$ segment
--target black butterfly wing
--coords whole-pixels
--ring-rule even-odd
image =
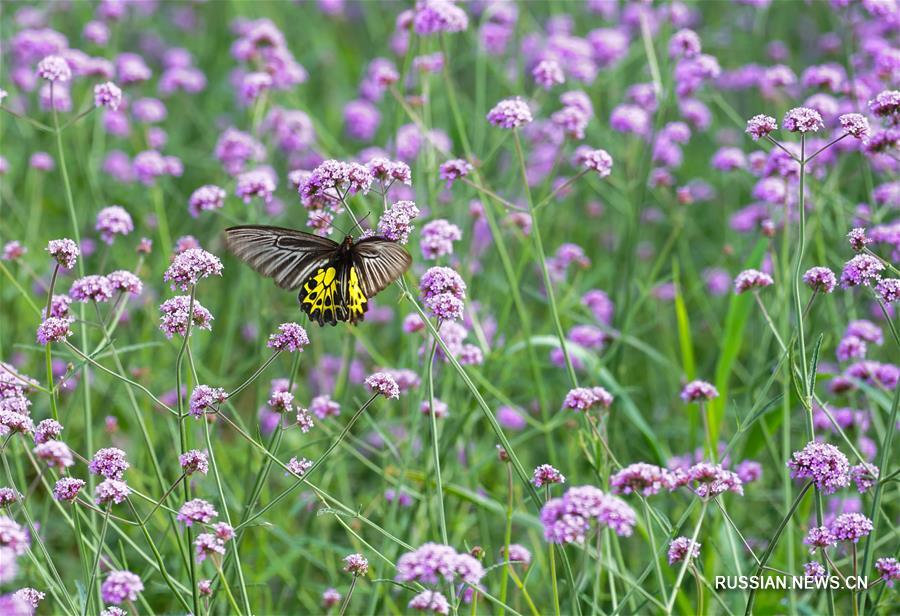
[[[298,289],[315,273],[337,259],[340,246],[330,239],[287,228],[259,225],[249,225],[227,228],[225,234],[226,247],[236,256],[264,276],[272,278],[279,287],[287,289]]]
[[[408,252],[397,243],[378,236],[372,236],[357,241],[351,248],[353,263],[357,271],[360,288],[365,297],[371,298],[403,275],[412,263],[412,259]]]

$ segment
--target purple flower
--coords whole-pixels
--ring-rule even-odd
[[[778,128],[775,118],[764,115],[757,115],[747,121],[747,127],[745,132],[751,136],[754,141],[758,140],[765,137]]]
[[[508,406],[500,406],[496,412],[496,417],[499,424],[506,429],[516,431],[521,431],[527,426],[527,422],[520,412],[513,408]]]
[[[900,301],[900,279],[894,278],[890,279],[886,278],[879,281],[875,288],[876,295],[883,301],[887,303],[892,303]]]
[[[320,419],[324,419],[330,416],[338,416],[340,413],[340,404],[334,401],[327,395],[321,395],[313,398],[309,406],[309,410],[313,413]]]
[[[818,442],[810,442],[802,450],[794,452],[791,459],[787,464],[790,470],[791,477],[812,480],[819,490],[826,494],[833,494],[837,489],[849,486],[849,463],[845,455],[832,445]]]
[[[842,287],[847,288],[863,285],[868,286],[874,282],[877,283],[880,279],[880,272],[884,270],[884,266],[882,262],[874,256],[867,254],[859,254],[846,262],[842,271],[840,280]]]
[[[120,53],[115,60],[117,79],[124,85],[129,85],[149,80],[152,76],[152,72],[140,55],[133,53]]]
[[[818,549],[825,549],[836,544],[836,538],[826,526],[811,527],[806,537],[804,538],[803,543],[810,546],[810,553],[814,553]]]
[[[487,120],[493,125],[501,128],[510,129],[519,128],[533,121],[533,117],[527,103],[518,97],[503,100],[496,104],[487,114]]]
[[[189,214],[193,217],[197,217],[200,212],[221,209],[224,205],[224,201],[227,195],[225,190],[215,185],[204,185],[194,191],[189,198],[188,208]]]
[[[199,450],[193,449],[179,455],[179,463],[185,475],[190,475],[198,472],[204,475],[208,474],[209,465],[207,455]]]
[[[851,230],[847,235],[848,240],[852,248],[856,252],[861,252],[871,241],[866,235],[865,229],[860,227],[851,229]]]
[[[562,497],[547,501],[541,509],[540,518],[544,528],[545,539],[552,543],[584,543],[592,521],[601,526],[608,526],[619,536],[631,536],[636,520],[635,513],[625,502],[592,486],[571,487]]]
[[[196,538],[194,542],[197,560],[198,564],[202,562],[208,557],[225,554],[225,546],[223,541],[218,538],[214,533],[201,533]]]
[[[0,508],[8,507],[10,505],[21,500],[22,499],[22,495],[12,488],[4,487],[0,487]]]
[[[559,470],[548,464],[541,464],[533,470],[532,483],[539,488],[545,485],[550,485],[560,483],[565,483],[566,479]]]
[[[378,222],[377,229],[379,235],[387,239],[403,244],[407,243],[411,232],[414,228],[411,223],[420,213],[414,202],[410,201],[398,201],[388,208],[384,213]]]
[[[859,493],[864,493],[877,483],[879,476],[879,470],[875,465],[867,463],[863,463],[851,467],[849,473],[852,480],[856,485]]]
[[[860,359],[865,358],[867,351],[867,347],[865,341],[858,337],[853,335],[846,335],[840,342],[836,350],[836,356],[839,361],[847,361],[854,358]]]
[[[872,99],[868,101],[868,105],[871,112],[878,117],[890,118],[900,113],[900,90],[885,90],[880,92]]]
[[[42,59],[37,66],[37,75],[41,78],[50,82],[58,82],[62,83],[70,81],[72,77],[72,72],[70,67],[66,60],[62,57],[57,55],[49,55]]]
[[[610,487],[615,494],[623,494],[638,493],[644,496],[650,496],[656,494],[669,483],[669,474],[667,470],[652,464],[642,463],[634,463],[620,470],[610,478]]]
[[[129,467],[124,450],[116,448],[102,448],[95,453],[88,466],[89,471],[94,474],[103,476],[107,479],[122,480],[124,473]]]
[[[207,524],[219,515],[211,503],[202,499],[193,499],[184,503],[179,510],[176,519],[189,527],[195,522]]]
[[[738,465],[735,470],[738,477],[742,483],[747,483],[758,480],[761,476],[762,472],[762,467],[760,463],[753,460],[743,460]]]
[[[214,316],[197,301],[193,300],[193,309],[191,313],[191,296],[183,295],[167,300],[160,306],[161,316],[160,328],[165,334],[167,338],[172,338],[174,334],[186,335],[188,326],[189,312],[194,327],[202,329],[211,330]]]
[[[361,141],[368,141],[372,140],[376,133],[381,120],[381,115],[376,106],[370,102],[365,100],[355,100],[347,103],[344,107],[344,123],[347,134],[352,138]]]
[[[680,395],[681,399],[687,403],[699,401],[709,401],[719,396],[717,389],[711,384],[707,382],[699,380],[695,380],[685,385]]]
[[[423,274],[420,280],[419,287],[425,306],[435,316],[444,320],[457,320],[462,318],[463,314],[466,285],[457,272],[447,267],[431,267]]]
[[[304,328],[296,323],[290,322],[279,325],[278,332],[271,334],[268,340],[267,347],[281,351],[294,352],[303,350],[303,348],[309,344],[309,339]]]
[[[170,282],[172,289],[179,288],[183,291],[196,284],[202,279],[214,275],[221,276],[222,264],[218,257],[200,248],[193,248],[184,251],[175,256],[171,264],[164,274],[164,280]]]
[[[268,401],[268,405],[275,411],[281,413],[289,412],[293,410],[294,395],[287,391],[273,391]]]
[[[546,90],[550,90],[556,85],[560,85],[565,83],[565,75],[563,69],[557,61],[552,59],[546,59],[539,62],[532,70],[532,75],[536,83]]]
[[[438,219],[429,222],[424,225],[421,232],[420,245],[423,257],[430,260],[436,259],[440,257],[453,254],[453,242],[461,240],[462,236],[462,232],[458,226],[444,219]]]
[[[365,165],[374,179],[378,180],[389,187],[395,182],[399,182],[408,186],[411,185],[412,180],[410,167],[404,162],[400,161],[392,161],[383,157],[374,157]]]
[[[326,610],[341,602],[342,598],[341,594],[335,588],[329,588],[322,592],[322,608]]]
[[[104,242],[111,245],[115,235],[126,235],[133,231],[134,227],[132,219],[128,212],[120,206],[115,205],[104,208],[98,212],[95,229],[99,231]]]
[[[791,132],[816,132],[824,126],[822,118],[818,111],[807,107],[799,107],[789,110],[785,115],[782,124],[785,129]]]
[[[873,524],[867,517],[859,513],[844,513],[835,518],[830,527],[830,530],[836,540],[840,542],[848,542],[857,543],[859,539],[868,535],[873,529]]]
[[[882,580],[885,580],[887,586],[892,588],[895,580],[900,580],[900,563],[896,558],[890,557],[876,559],[875,568]]]
[[[136,600],[138,594],[144,590],[143,584],[138,576],[128,571],[121,570],[110,572],[106,579],[101,586],[101,595],[104,602],[119,605],[127,601],[131,602]]]
[[[456,180],[467,175],[472,170],[472,166],[465,159],[450,159],[439,166],[439,175],[440,179],[446,180],[446,187],[449,189]]]
[[[734,283],[735,294],[740,294],[752,289],[759,288],[765,288],[774,284],[772,277],[765,273],[754,269],[747,269],[738,274]]]
[[[425,543],[416,550],[403,554],[396,563],[397,574],[395,579],[402,582],[416,581],[425,584],[438,584],[441,579],[451,582],[458,576],[465,582],[471,585],[477,585],[486,573],[480,562],[467,554],[459,554],[450,546],[432,543]]]
[[[468,17],[464,10],[449,0],[424,0],[416,4],[415,12],[412,18],[412,25],[415,32],[421,36],[428,36],[443,32],[448,33],[455,33],[465,31],[468,26]]]
[[[803,564],[804,572],[804,576],[811,578],[820,578],[826,576],[826,571],[824,567],[818,562],[813,561]]]
[[[848,113],[840,116],[839,120],[841,127],[845,132],[858,139],[863,139],[869,136],[870,132],[869,124],[866,117],[857,113]]]
[[[51,419],[45,419],[38,424],[35,430],[34,440],[36,445],[55,439],[61,434],[63,427],[58,421]]]
[[[609,408],[613,401],[613,396],[601,387],[594,387],[590,388],[580,387],[569,391],[564,399],[563,408],[579,411],[587,411],[595,407]]]
[[[55,167],[55,161],[47,152],[36,152],[29,158],[29,166],[39,171],[52,171]]]
[[[299,477],[303,477],[313,466],[313,462],[305,458],[299,459],[292,457],[286,466],[291,473]]]
[[[225,402],[228,396],[224,389],[220,388],[216,388],[201,384],[195,387],[191,394],[189,405],[190,414],[195,417],[201,417],[206,413],[214,413],[216,409],[213,407]]]
[[[687,29],[681,29],[670,38],[668,47],[670,58],[693,58],[701,53],[701,43],[698,35],[693,30]]]
[[[80,302],[85,303],[92,301],[103,303],[110,300],[113,296],[113,289],[108,277],[97,275],[88,275],[73,281],[68,294],[74,299]]]
[[[238,175],[235,190],[235,195],[243,200],[245,204],[249,204],[254,197],[259,197],[264,203],[268,204],[272,201],[274,192],[276,188],[276,177],[271,168],[263,167],[253,170],[244,172]]]
[[[388,399],[395,398],[399,398],[400,389],[397,383],[393,377],[385,372],[377,372],[365,378],[365,384],[374,394],[383,396]]]
[[[3,246],[2,259],[8,261],[14,261],[19,259],[27,252],[27,248],[21,245],[20,241],[14,240],[9,242],[8,242]]]
[[[4,548],[11,551],[14,555],[21,555],[25,553],[29,545],[29,538],[28,534],[23,527],[9,517],[4,515],[0,517],[0,548]],[[3,556],[7,556],[1,552]]]
[[[129,293],[136,296],[141,294],[143,286],[142,281],[134,274],[128,271],[123,270],[119,270],[110,273],[107,278],[112,288],[117,291],[124,293]]]
[[[11,433],[21,433],[25,434],[30,433],[34,430],[32,419],[26,414],[4,409],[0,409],[0,436],[5,436]]]
[[[358,553],[354,553],[347,556],[343,559],[345,564],[343,570],[355,576],[364,576],[368,571],[369,564],[367,559]]]
[[[229,175],[237,175],[243,171],[248,162],[252,161],[259,162],[265,159],[265,147],[250,135],[233,128],[228,128],[220,136],[216,144],[214,153]]]
[[[804,283],[808,285],[814,291],[826,293],[831,293],[835,288],[837,281],[834,273],[827,267],[818,266],[809,269],[804,273],[803,278]]]
[[[681,562],[687,558],[699,558],[701,544],[692,540],[684,535],[673,540],[670,544],[667,555],[669,564],[671,565],[677,562]]]
[[[358,193],[367,194],[373,180],[372,174],[366,166],[356,163],[348,163],[335,160],[326,160],[313,170],[299,190],[301,196],[305,201],[320,198],[336,201]]]
[[[448,415],[448,405],[442,401],[434,397],[434,407],[433,413],[437,419],[442,419]],[[428,400],[423,400],[420,406],[420,411],[427,416],[432,414],[431,406]]]
[[[613,163],[612,157],[603,149],[592,149],[586,146],[583,146],[576,149],[575,162],[586,170],[594,171],[599,177],[604,178],[611,174]]]
[[[47,466],[62,469],[72,466],[74,462],[71,451],[65,443],[57,440],[50,440],[36,446],[33,450],[34,454],[40,459],[44,460]],[[3,412],[0,412],[1,417]]]
[[[66,317],[57,317],[51,316],[44,320],[37,329],[36,338],[37,342],[44,346],[53,342],[58,342],[63,341],[72,335],[71,326],[73,319]]]
[[[431,590],[425,590],[414,596],[408,603],[408,608],[418,611],[427,612],[444,616],[448,615],[450,611],[450,604],[444,595],[439,592]]]
[[[118,110],[122,100],[122,91],[117,85],[111,82],[105,82],[94,86],[94,101],[96,107],[104,107],[114,111]]]
[[[56,483],[53,490],[53,495],[56,500],[69,502],[74,501],[78,493],[85,485],[85,481],[76,478],[68,477],[61,477]]]
[[[130,495],[131,491],[125,482],[113,479],[106,479],[95,487],[95,501],[98,505],[111,504],[121,504]]]
[[[50,255],[54,257],[59,265],[63,268],[69,270],[74,268],[77,258],[80,254],[80,250],[73,240],[66,238],[53,240],[48,243],[47,250]]]

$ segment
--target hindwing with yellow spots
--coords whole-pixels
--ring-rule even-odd
[[[306,312],[310,319],[316,321],[321,325],[328,323],[335,325],[339,322],[355,323],[363,319],[368,307],[368,300],[362,290],[356,269],[349,261],[331,263],[317,270],[304,284],[299,297],[302,309]]]

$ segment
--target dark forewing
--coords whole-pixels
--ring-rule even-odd
[[[358,272],[361,287],[363,292],[369,299],[403,275],[412,263],[412,258],[404,248],[395,242],[376,236],[362,239],[355,243],[352,248],[353,260]]]
[[[287,289],[297,289],[317,270],[335,258],[339,250],[339,245],[330,239],[291,229],[271,226],[249,225],[228,228],[225,233],[226,245],[231,252],[264,276],[273,278],[278,286]]]

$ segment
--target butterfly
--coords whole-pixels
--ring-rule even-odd
[[[260,225],[229,227],[225,232],[226,245],[229,250],[263,276],[272,278],[279,287],[287,289],[300,289],[298,297],[302,310],[322,327],[326,322],[335,325],[340,321],[355,323],[363,320],[370,299],[405,273],[412,263],[410,254],[397,243],[379,236],[371,236],[356,240],[348,234],[340,244],[330,239],[293,229]]]

